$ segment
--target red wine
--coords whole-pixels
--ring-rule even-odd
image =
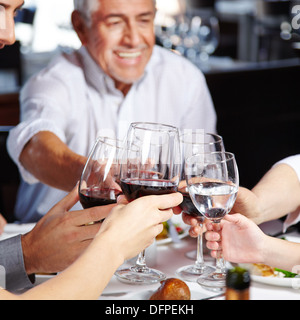
[[[181,204],[179,205],[182,210],[183,211],[187,214],[197,219],[204,220],[204,218],[201,213],[197,209],[193,203],[188,192],[187,193],[186,188],[182,188],[184,189],[177,190],[183,195],[183,200]]]
[[[121,180],[121,186],[122,190],[128,201],[132,201],[140,197],[151,195],[160,195],[173,193],[177,192],[177,185],[173,182],[168,180],[158,179],[137,179],[139,178],[131,179],[127,179]]]
[[[107,205],[116,203],[117,202],[117,198],[122,192],[119,190],[105,189],[101,189],[98,187],[93,187],[95,188],[90,188],[84,189],[79,192],[79,195],[80,201],[84,209],[91,208],[91,207]]]

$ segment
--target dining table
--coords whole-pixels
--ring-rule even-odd
[[[151,252],[147,253],[152,257],[147,262],[150,266],[164,272],[167,278],[178,278],[175,273],[177,269],[185,265],[193,264],[193,260],[187,256],[187,253],[195,251],[196,247],[196,239],[189,236],[188,231],[188,225],[183,226],[184,232],[175,239],[171,237],[161,240],[157,240],[152,246]],[[300,278],[292,280],[290,279],[262,279],[267,277],[265,277],[251,276],[250,295],[250,300],[300,300]],[[141,285],[124,283],[113,276],[107,286],[99,297],[99,300],[149,300],[151,295],[160,287],[160,283],[148,285]],[[223,293],[209,291],[203,288],[196,282],[189,282],[185,281],[189,288],[191,293],[191,300],[226,300]],[[0,234],[0,241],[18,234],[24,234],[30,231],[35,226],[34,222],[29,224],[7,224],[1,236]],[[300,233],[296,230],[284,236],[288,241],[300,242]],[[56,275],[37,275],[35,285],[38,285]],[[214,265],[215,261],[210,255],[207,249],[204,252],[205,263]],[[129,261],[126,261],[122,267],[134,264],[134,258]],[[276,232],[276,230],[272,230],[272,225],[265,228],[266,232]],[[1,280],[1,272],[0,274],[0,283],[4,283]],[[279,226],[275,224],[277,230]]]

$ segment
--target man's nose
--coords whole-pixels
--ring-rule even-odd
[[[127,45],[129,45],[132,47],[134,47],[140,44],[141,38],[141,36],[138,27],[133,23],[132,23],[128,25],[125,32],[124,39]]]

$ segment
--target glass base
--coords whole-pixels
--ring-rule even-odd
[[[190,265],[179,268],[176,272],[176,275],[182,279],[183,280],[187,281],[196,282],[200,276],[204,275],[209,274],[215,270],[215,268],[210,266],[205,265],[202,267],[200,267],[200,268],[195,265]]]
[[[226,274],[222,273],[211,273],[211,274],[200,276],[197,281],[200,286],[205,289],[210,291],[217,292],[221,292],[225,291],[226,287]]]
[[[189,251],[185,253],[185,256],[190,259],[194,261],[197,259],[197,250],[195,249],[196,250]]]
[[[158,270],[149,268],[147,267],[142,268],[142,269],[134,267],[130,267],[130,268],[121,269],[116,271],[115,274],[119,281],[126,283],[132,284],[145,285],[150,284],[154,284],[166,279],[166,275]]]
[[[185,253],[185,256],[189,259],[194,260],[192,261],[196,261],[197,257],[197,250],[195,249],[196,250],[192,250]],[[205,260],[208,261],[215,261],[215,259],[211,257],[208,250],[204,248],[204,252]]]

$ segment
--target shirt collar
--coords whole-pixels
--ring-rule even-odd
[[[118,90],[115,87],[114,81],[105,73],[102,69],[93,59],[86,48],[83,45],[79,50],[79,54],[80,54],[84,70],[86,81],[99,92],[105,94],[109,93],[115,95],[122,95],[122,93]]]

